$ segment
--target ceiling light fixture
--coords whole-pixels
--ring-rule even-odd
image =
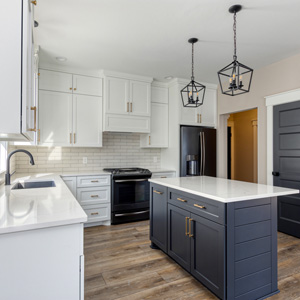
[[[194,44],[199,41],[198,40],[197,38],[191,38],[187,41],[192,44],[192,71],[191,82],[181,90],[181,94],[182,102],[184,107],[190,107],[194,108],[198,107],[203,104],[205,93],[205,91],[206,87],[200,83],[196,82],[194,79]]]
[[[234,34],[234,49],[233,62],[228,65],[219,71],[218,74],[219,81],[222,93],[223,94],[231,96],[234,96],[246,93],[250,91],[251,81],[252,81],[253,69],[237,61],[236,39],[237,41],[236,34],[236,16],[237,12],[241,11],[242,7],[241,5],[234,5],[229,8],[229,12],[234,14],[233,18],[234,20],[233,28]]]
[[[56,60],[60,62],[64,62],[68,60],[67,59],[66,57],[56,57]]]

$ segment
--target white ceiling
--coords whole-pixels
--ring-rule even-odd
[[[243,10],[237,15],[238,61],[256,69],[300,52],[300,40],[299,36],[300,20],[299,14],[300,8],[300,0],[242,0],[238,1],[224,0],[39,0],[35,10],[35,18],[39,23],[39,27],[35,29],[35,41],[41,48],[41,55],[40,59],[42,64],[57,64],[55,57],[60,56],[66,57],[67,61],[61,64],[68,67],[90,70],[107,69],[117,71],[150,76],[161,79],[169,75],[174,77],[189,78],[191,71],[191,47],[187,40],[192,37],[197,37],[200,41],[195,46],[195,74],[198,81],[217,83],[217,71],[232,61],[233,49],[233,16],[227,10],[233,4],[243,4]]]

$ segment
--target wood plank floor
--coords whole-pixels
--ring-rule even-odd
[[[167,299],[171,300],[182,299],[198,299],[205,300],[218,299],[197,281],[160,250],[152,250],[149,246],[149,221],[144,221],[112,226],[99,226],[85,229],[85,300],[107,300],[120,299],[124,300],[159,299]],[[278,250],[279,284],[280,293],[268,299],[277,300],[300,300],[300,239],[295,238],[278,232]]]

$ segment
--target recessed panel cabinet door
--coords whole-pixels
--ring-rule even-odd
[[[129,80],[122,79],[110,77],[106,77],[106,113],[127,114],[129,113]]]
[[[73,138],[72,129],[72,94],[61,93],[39,90],[39,118],[40,140],[40,145],[46,145],[50,146],[54,144],[57,146],[71,146]]]
[[[143,116],[150,116],[151,87],[150,83],[135,81],[130,81],[130,101],[131,99],[130,108],[130,112],[132,115]]]
[[[151,147],[168,147],[168,105],[166,104],[152,103],[151,106],[152,113],[151,122],[151,129],[150,138],[149,142]]]
[[[189,212],[185,210],[172,205],[168,203],[168,254],[179,264],[188,271],[190,271],[190,263],[191,259],[190,246],[191,245],[189,236],[188,235],[188,220],[190,216]]]
[[[102,96],[102,79],[100,78],[92,77],[77,75],[73,75],[73,93],[76,94],[80,94],[94,96]]]
[[[39,81],[39,89],[42,90],[55,91],[57,92],[72,93],[73,84],[72,83],[72,74],[65,73],[46,70],[40,69],[39,72],[40,72]]]
[[[216,125],[216,104],[217,106],[216,99],[216,95],[217,91],[213,89],[208,89],[207,87],[205,94],[205,96],[203,104],[198,109],[198,113],[201,115],[200,122],[203,126],[210,126],[215,127]]]
[[[81,95],[73,95],[73,131],[74,133],[73,138],[73,142],[74,146],[84,146],[89,147],[93,146],[97,147],[102,146],[102,97],[97,97]]]
[[[225,247],[225,227],[216,223],[193,214],[191,214],[191,233],[193,236],[191,239],[191,273],[201,282],[222,299],[224,299],[224,279],[225,263],[224,259]]]

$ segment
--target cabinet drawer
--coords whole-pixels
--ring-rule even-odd
[[[78,188],[77,191],[77,199],[81,205],[101,204],[104,203],[110,203],[110,186],[103,186],[105,187],[100,187],[90,188],[92,187],[86,188]]]
[[[221,224],[225,224],[225,203],[220,202],[202,197],[196,196],[173,189],[169,189],[169,196],[168,202],[172,204],[185,209],[193,213],[213,221]]]
[[[102,186],[106,186],[110,185],[110,176],[108,175],[105,175],[101,176],[81,176],[77,177],[77,187],[87,187]]]
[[[86,206],[82,206],[82,207],[87,215],[88,216],[88,220],[87,223],[95,222],[104,221],[110,220],[110,203],[106,203],[108,204],[90,205]]]
[[[168,178],[175,177],[175,172],[160,172],[158,173],[152,173],[152,177],[150,178]]]

